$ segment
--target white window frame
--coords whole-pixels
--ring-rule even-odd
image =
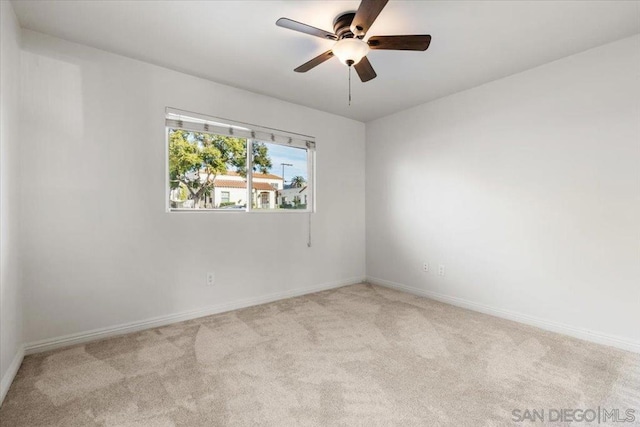
[[[221,191],[221,198],[220,202],[223,203],[229,203],[230,201],[230,191]],[[226,193],[226,200],[224,200],[224,196]]]
[[[246,213],[253,214],[291,214],[314,213],[316,209],[315,184],[316,180],[315,167],[315,138],[311,136],[278,130],[186,111],[168,107],[167,106],[165,120],[165,208],[168,213],[199,212]],[[246,209],[241,209],[203,208],[204,209],[184,208],[172,208],[170,198],[169,167],[169,129],[177,128],[196,132],[206,132],[222,135],[246,138],[247,148]],[[254,142],[274,144],[293,147],[306,150],[307,156],[307,183],[308,199],[312,203],[307,203],[306,209],[253,209],[253,146]],[[193,119],[192,126],[170,126],[169,122],[179,121],[185,123]],[[200,130],[195,128],[203,125],[208,128]]]

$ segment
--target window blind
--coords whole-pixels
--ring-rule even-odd
[[[229,120],[171,108],[166,108],[166,127],[176,129],[182,129],[197,132],[215,133],[220,135],[251,139],[302,148],[315,149],[315,138],[310,136],[283,131]]]

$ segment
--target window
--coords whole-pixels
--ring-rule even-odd
[[[273,202],[262,204],[257,208],[262,210],[267,209],[272,210],[287,209],[308,210],[308,205],[300,201],[303,195],[310,191],[308,184],[310,173],[308,150],[304,148],[267,142],[260,142],[269,154],[272,165],[271,172],[265,174],[260,171],[253,173],[253,180],[254,186],[268,184],[277,189]]]
[[[167,203],[169,211],[191,211],[200,210],[250,212],[280,212],[287,211],[308,212],[313,211],[313,175],[315,143],[312,137],[264,128],[167,108],[166,124],[167,138],[167,168],[168,172]]]

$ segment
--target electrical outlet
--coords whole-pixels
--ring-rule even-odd
[[[445,266],[443,264],[439,264],[438,275],[443,276],[445,276]]]
[[[215,282],[215,276],[213,272],[208,272],[206,276],[206,282],[207,286],[214,286]]]
[[[426,262],[424,262],[423,265],[423,272],[425,272],[425,273],[429,271],[429,264]]]

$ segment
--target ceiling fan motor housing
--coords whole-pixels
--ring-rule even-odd
[[[355,12],[350,12],[339,15],[335,20],[334,23],[334,31],[338,38],[338,39],[349,38],[353,38],[355,37],[353,33],[350,28],[352,22],[355,16]]]

